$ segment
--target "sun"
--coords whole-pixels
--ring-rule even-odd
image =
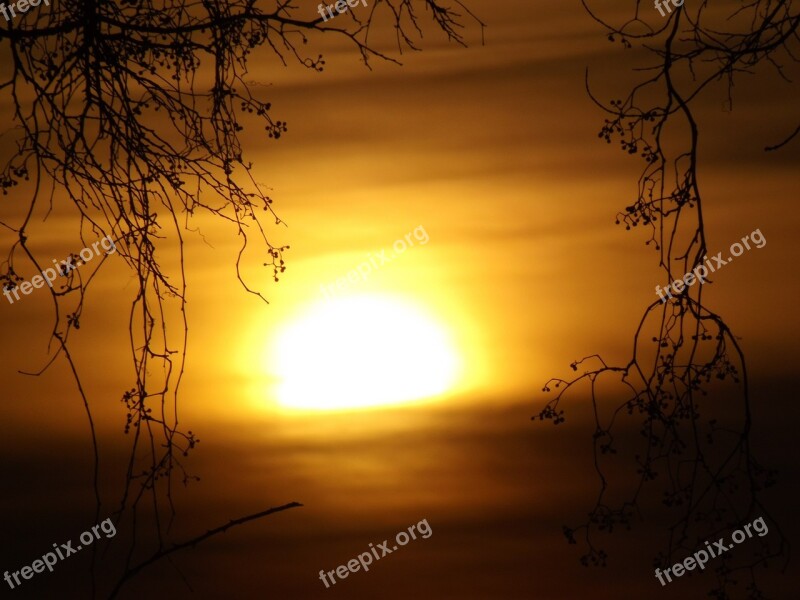
[[[383,296],[356,296],[319,303],[286,325],[274,339],[271,370],[277,375],[276,396],[282,406],[295,409],[337,410],[391,405],[438,396],[450,389],[460,376],[461,360],[444,327],[418,307],[409,302]]]

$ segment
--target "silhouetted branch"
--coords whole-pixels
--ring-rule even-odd
[[[219,534],[224,533],[229,529],[270,515],[303,505],[297,502],[292,502],[281,506],[272,508],[240,518],[233,519],[226,524],[210,530],[205,533],[184,542],[174,544],[168,548],[160,550],[147,559],[127,570],[114,587],[109,596],[109,600],[115,598],[125,583],[147,567],[164,558],[180,550],[192,547]]]
[[[738,571],[748,573],[751,594],[759,594],[754,569],[774,557],[788,558],[788,542],[760,499],[762,490],[774,484],[775,473],[755,460],[750,445],[752,423],[748,374],[743,350],[722,317],[708,309],[702,300],[703,285],[688,286],[665,301],[656,300],[646,308],[634,335],[632,357],[624,366],[607,365],[598,355],[599,365],[570,380],[555,378],[545,384],[544,391],[560,390],[533,419],[563,423],[566,417],[560,401],[580,382],[588,382],[594,415],[594,461],[599,481],[599,495],[587,521],[576,527],[563,527],[570,544],[580,533],[588,549],[581,559],[584,564],[604,565],[608,554],[594,544],[594,534],[632,526],[644,493],[658,492],[672,522],[667,550],[657,557],[656,567],[671,565],[670,560],[754,517],[765,516],[777,534],[760,540],[752,559],[732,566],[730,555],[723,556],[717,569],[718,586],[711,594],[725,599]],[[589,97],[608,115],[598,136],[609,144],[617,140],[622,151],[644,161],[636,200],[617,215],[617,223],[631,230],[641,225],[649,232],[645,244],[655,247],[667,284],[703,265],[708,250],[702,197],[698,179],[700,129],[691,106],[705,88],[721,81],[726,83],[731,105],[734,77],[766,64],[783,74],[780,59],[796,63],[799,19],[790,1],[753,0],[733,9],[729,20],[708,14],[706,1],[678,7],[665,19],[643,13],[638,1],[634,18],[617,28],[595,15],[584,0],[584,5],[594,19],[605,28],[610,42],[620,42],[624,51],[641,42],[658,60],[640,71],[646,75],[622,97],[603,103],[586,83]],[[626,500],[610,503],[606,464],[623,446],[617,431],[629,423],[638,426],[641,441],[630,459],[636,481],[625,490]],[[707,397],[722,381],[731,381],[741,392],[736,425],[723,425],[718,421],[733,414],[729,403],[724,415],[713,415]],[[603,375],[618,378],[627,391],[623,401],[609,411],[597,395],[596,383]],[[587,359],[571,364],[575,372]],[[682,140],[684,147],[676,149],[675,142]],[[660,20],[654,28],[646,22]]]

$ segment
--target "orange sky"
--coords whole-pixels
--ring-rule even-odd
[[[616,559],[607,571],[586,571],[577,562],[578,552],[564,543],[560,525],[580,518],[593,499],[590,438],[577,426],[561,436],[528,420],[542,403],[541,384],[551,376],[567,375],[572,360],[598,351],[613,361],[627,358],[635,328],[662,277],[641,233],[614,226],[614,216],[635,194],[639,164],[596,138],[603,119],[584,93],[584,68],[605,98],[624,86],[626,57],[618,45],[609,44],[576,2],[476,1],[469,3],[488,25],[484,46],[473,28],[467,50],[426,34],[423,53],[404,53],[402,67],[379,63],[367,71],[351,51],[333,44],[325,73],[264,63],[263,72],[251,73],[277,117],[290,123],[287,135],[276,143],[255,133],[245,138],[259,179],[271,187],[276,211],[286,224],[268,231],[276,244],[289,244],[288,269],[277,285],[255,260],[244,271],[271,302],[268,306],[241,290],[232,267],[238,246],[233,230],[201,216],[193,222],[202,235],[186,235],[190,334],[181,419],[203,440],[189,466],[203,480],[180,497],[179,539],[241,514],[294,500],[306,506],[263,521],[175,558],[199,597],[352,598],[585,598],[634,598],[662,591],[652,586],[652,536],[663,531],[652,522],[618,544]],[[798,143],[773,156],[760,150],[792,130],[796,105],[772,76],[756,76],[739,89],[734,112],[721,110],[722,98],[712,95],[702,104],[701,177],[712,253],[760,227],[768,243],[727,265],[704,296],[741,337],[757,390],[760,452],[782,465],[788,482],[798,466],[780,453],[789,440],[796,361],[797,238]],[[326,301],[320,290],[421,225],[429,237],[343,294],[385,295],[423,308],[450,336],[464,367],[452,392],[415,405],[335,413],[286,411],[269,392],[276,376],[268,354],[273,337],[301,312]],[[13,306],[0,299],[3,342],[0,352],[3,519],[8,543],[3,552],[3,570],[28,564],[54,542],[77,535],[93,514],[85,414],[63,364],[37,380],[17,373],[43,364],[50,324],[49,297],[41,290]],[[107,460],[102,480],[109,487],[118,484],[123,407],[117,399],[130,382],[127,312],[136,283],[112,255],[93,292],[74,349],[94,403]],[[330,569],[425,517],[435,533],[327,591],[317,579],[318,569]],[[125,598],[190,597],[178,575],[162,564],[132,584]],[[69,252],[64,211],[58,211],[41,229],[41,251],[56,258]],[[17,597],[70,585],[77,565],[28,583]],[[9,220],[23,209],[9,196],[0,211]]]

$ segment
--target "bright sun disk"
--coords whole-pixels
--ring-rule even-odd
[[[436,396],[451,388],[459,375],[460,359],[453,347],[444,327],[413,305],[393,299],[371,296],[361,296],[322,302],[292,322],[278,334],[273,351],[274,363],[279,381],[276,392],[279,404],[296,409],[343,409],[401,403]]]

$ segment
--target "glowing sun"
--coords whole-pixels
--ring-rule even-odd
[[[276,392],[279,404],[296,409],[344,409],[402,403],[436,396],[450,389],[460,374],[461,361],[444,328],[421,310],[405,302],[378,296],[358,296],[319,303],[284,327],[276,337],[272,354],[278,379]]]

